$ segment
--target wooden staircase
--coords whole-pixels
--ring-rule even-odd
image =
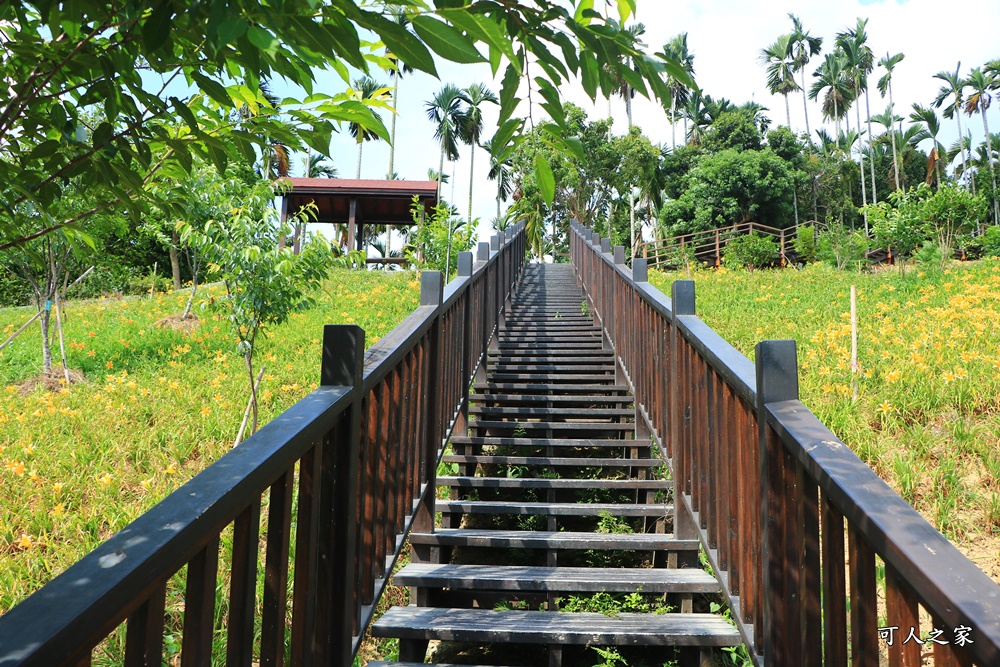
[[[442,460],[458,474],[438,477],[438,487],[449,487],[450,499],[436,501],[442,526],[431,533],[411,533],[412,561],[394,576],[394,584],[411,587],[410,606],[390,608],[372,627],[373,636],[400,638],[399,662],[370,663],[381,667],[423,664],[432,640],[434,659],[452,662],[477,661],[508,665],[589,665],[602,660],[590,647],[610,647],[628,657],[630,665],[675,663],[708,667],[721,658],[716,647],[737,646],[741,641],[733,624],[708,610],[720,591],[716,578],[699,567],[698,542],[672,537],[672,486],[652,441],[636,439],[632,399],[599,328],[583,306],[585,299],[569,265],[529,265],[513,299],[485,372],[473,387],[468,436],[454,437]]]

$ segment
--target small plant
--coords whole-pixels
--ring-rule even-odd
[[[816,229],[812,224],[799,227],[796,231],[796,235],[793,244],[795,251],[804,263],[813,263],[816,259],[817,250]]]
[[[602,658],[602,662],[595,664],[595,667],[616,667],[620,665],[624,666],[628,664],[627,660],[613,647],[606,648],[594,647],[590,647]]]
[[[989,257],[1000,257],[1000,227],[994,226],[989,226],[977,240],[976,244],[979,248],[984,256]]]
[[[869,248],[869,239],[859,232],[853,231],[842,224],[829,224],[826,229],[819,233],[817,248],[817,258],[840,270],[848,268],[859,268],[864,264],[866,254]]]
[[[585,301],[581,301],[581,312],[585,317],[589,317],[591,313],[588,303],[584,300]]]
[[[513,433],[513,438],[522,438],[526,437],[526,429],[525,425],[521,423],[517,423],[514,428]]]
[[[773,263],[778,254],[778,248],[772,240],[751,232],[750,234],[730,240],[723,251],[723,257],[726,265],[732,267],[739,267],[751,270],[763,268]]]
[[[935,241],[927,240],[922,245],[913,255],[917,264],[924,268],[938,268],[943,264],[945,257],[940,246]]]

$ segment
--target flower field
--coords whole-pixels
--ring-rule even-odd
[[[934,271],[910,270],[903,276],[896,268],[869,274],[841,272],[816,264],[799,271],[789,269],[746,273],[722,269],[695,273],[698,315],[718,333],[752,359],[754,346],[759,340],[789,338],[797,340],[801,398],[808,407],[911,504],[995,578],[1000,577],[1000,289],[1000,262],[983,260]],[[858,297],[858,370],[851,370],[850,285],[856,285]],[[671,281],[685,276],[653,272],[651,281],[668,295]]]
[[[65,306],[65,339],[69,368],[83,371],[87,381],[52,392],[39,388],[25,394],[18,385],[40,372],[41,352],[37,323],[0,353],[0,581],[0,613],[4,612],[230,449],[248,401],[249,381],[224,314],[213,306],[222,292],[210,289],[199,292],[201,326],[189,331],[153,326],[158,319],[183,312],[186,294],[157,295],[151,298],[70,303]],[[334,270],[313,309],[294,314],[289,322],[266,331],[255,358],[256,368],[267,365],[260,389],[262,424],[318,386],[323,324],[356,323],[365,329],[370,346],[416,308],[419,292],[415,274]],[[33,314],[30,309],[0,310],[0,334],[5,339]],[[56,337],[52,354],[58,359],[59,345]]]

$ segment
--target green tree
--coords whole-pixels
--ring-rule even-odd
[[[943,259],[948,260],[957,244],[968,242],[970,233],[983,223],[988,214],[989,206],[982,194],[974,195],[962,188],[946,185],[925,200],[921,209],[921,214],[925,223],[928,237],[933,238],[941,252]]]
[[[808,140],[812,143],[812,137],[808,119],[807,91],[805,77],[805,69],[811,57],[820,54],[822,43],[822,38],[812,36],[802,25],[801,20],[793,14],[789,12],[788,17],[793,21],[793,29],[790,36],[793,56],[796,71],[800,72],[801,80],[800,85],[803,95],[804,116]]]
[[[796,68],[793,48],[792,35],[781,35],[774,43],[760,51],[759,60],[766,69],[767,78],[766,83],[769,92],[773,95],[783,95],[786,108],[786,118],[789,129],[791,127],[790,110],[788,95],[801,89],[794,79]]]
[[[472,225],[472,212],[475,150],[480,143],[482,138],[483,124],[482,105],[487,102],[494,104],[499,104],[499,100],[493,92],[482,83],[474,83],[462,91],[468,107],[461,116],[460,137],[462,141],[470,146],[470,175],[468,213],[467,221]]]
[[[880,94],[884,97],[888,92],[889,100],[888,112],[891,113],[894,107],[892,91],[892,78],[894,69],[905,57],[903,53],[898,53],[891,56],[887,53],[885,57],[879,60],[878,65],[884,68],[886,72],[879,80],[877,84]],[[900,172],[898,160],[897,147],[895,143],[895,133],[892,136],[892,148],[894,164],[894,171],[897,175]]]
[[[690,94],[690,89],[685,82],[668,72],[666,82],[668,87],[670,104],[669,109],[672,136],[671,147],[677,149],[676,134],[677,109],[686,107]],[[664,44],[663,50],[659,55],[666,60],[672,60],[679,63],[683,69],[690,77],[694,77],[694,54],[689,51],[687,33],[680,33]],[[687,134],[686,120],[685,116],[685,138]]]
[[[343,94],[344,98],[368,107],[380,107],[392,110],[388,103],[389,89],[385,86],[369,76],[363,76],[353,82],[352,87]],[[350,135],[356,140],[358,149],[357,154],[356,178],[360,179],[361,175],[362,155],[363,144],[367,141],[379,139],[379,133],[368,128],[362,121],[348,123]]]
[[[817,100],[822,93],[822,110],[825,118],[835,120],[835,132],[839,135],[841,131],[840,122],[845,117],[850,104],[853,100],[852,94],[853,87],[846,73],[846,65],[842,53],[836,52],[826,54],[823,63],[814,73],[815,80],[809,90],[809,99]]]
[[[256,156],[280,144],[287,153],[309,146],[321,154],[328,152],[331,132],[346,123],[358,123],[389,141],[388,131],[364,103],[314,90],[318,70],[332,69],[348,84],[351,68],[365,75],[389,63],[380,45],[415,69],[438,76],[433,54],[460,63],[489,62],[504,83],[500,96],[502,122],[508,119],[519,103],[516,92],[529,61],[538,65],[527,85],[556,92],[550,106],[560,109],[559,86],[568,78],[579,75],[589,99],[609,92],[625,58],[634,58],[638,69],[627,74],[640,94],[669,98],[663,75],[671,71],[693,85],[678,63],[643,55],[621,26],[631,17],[635,0],[618,2],[618,19],[601,19],[582,6],[573,8],[551,0],[522,4],[407,3],[404,9],[415,35],[384,15],[382,5],[347,1],[317,4],[311,0],[287,0],[279,6],[236,0],[227,3],[141,0],[124,5],[96,0],[57,4],[35,1],[0,4],[0,29],[5,52],[0,62],[0,77],[12,86],[0,107],[0,201],[0,251],[62,229],[81,240],[91,218],[109,207],[120,207],[138,221],[150,202],[145,187],[163,165],[173,161],[189,169],[195,154],[208,159],[222,173],[232,160],[256,161]],[[262,83],[278,77],[303,92],[303,101],[285,98],[279,112],[262,93]],[[82,177],[93,202],[57,206],[71,177]],[[87,133],[80,114],[102,107],[107,119]],[[186,131],[172,135],[161,122],[176,116],[185,123]],[[610,63],[610,72],[598,66],[598,57]],[[235,113],[245,105],[251,114]]]
[[[986,160],[986,166],[991,176],[991,196],[995,224],[1000,224],[1000,205],[997,198],[997,192],[996,175],[993,166],[993,154],[992,137],[989,130],[986,112],[992,101],[992,95],[990,91],[997,87],[996,79],[984,73],[982,69],[978,67],[972,69],[969,76],[964,82],[964,86],[972,89],[965,101],[964,109],[966,114],[970,117],[977,112],[981,115],[987,147]]]
[[[305,244],[298,256],[289,248],[279,247],[278,236],[288,233],[288,226],[280,224],[275,210],[270,204],[275,194],[270,185],[261,183],[234,206],[226,218],[181,223],[182,241],[198,249],[207,262],[217,267],[226,289],[226,298],[223,303],[233,332],[237,340],[237,351],[243,356],[249,384],[251,415],[250,434],[255,433],[258,423],[258,415],[254,360],[258,336],[266,336],[267,326],[281,324],[295,311],[314,305],[313,293],[327,273],[332,255],[329,244],[321,239],[315,239]],[[242,427],[237,442],[242,438]]]
[[[942,156],[947,154],[947,150],[937,138],[940,132],[940,122],[934,110],[930,106],[926,107],[913,103],[909,120],[920,127],[920,132],[912,137],[915,145],[929,138],[932,143],[926,177],[929,186],[930,182],[932,169],[936,172],[938,188],[942,184],[941,166]]]
[[[392,74],[393,83],[392,88],[392,113],[390,128],[390,150],[388,174],[389,179],[395,179],[394,161],[396,138],[396,127],[399,106],[398,102],[399,84],[403,76],[414,71],[411,66],[390,51],[386,54],[391,64],[390,70]],[[408,29],[410,25],[410,19],[402,9],[391,10],[391,20],[404,30]]]
[[[954,72],[942,71],[936,73],[933,77],[946,82],[940,89],[933,102],[935,109],[944,106],[943,114],[944,118],[955,118],[959,137],[964,137],[961,124],[961,115],[964,105],[964,87],[963,82],[959,75],[961,63],[959,62]],[[960,141],[959,146],[961,152],[963,173],[968,172],[968,161],[964,145]]]
[[[867,37],[865,30],[866,20],[858,19],[857,27],[837,34],[836,41],[838,49],[843,56],[846,76],[850,80],[855,107],[859,139],[862,134],[860,112],[860,98],[863,91],[867,97],[867,77],[874,67],[874,55],[866,43]],[[868,185],[865,172],[863,147],[859,147],[858,156],[862,198],[862,205],[867,206],[867,189]],[[864,215],[865,234],[869,231],[867,217]],[[876,201],[876,193],[872,191],[872,201]],[[868,127],[868,136],[871,136],[870,121]]]

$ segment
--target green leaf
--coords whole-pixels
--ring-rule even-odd
[[[233,107],[234,103],[226,88],[219,83],[198,71],[192,71],[191,76],[202,91],[207,94],[210,98],[222,106],[229,108]]]
[[[142,25],[142,39],[145,46],[149,51],[156,51],[166,43],[170,35],[171,23],[173,13],[173,4],[171,0],[159,0],[149,17]]]
[[[100,148],[108,142],[113,134],[113,128],[109,122],[102,122],[94,131],[92,137],[92,146],[95,148]]]
[[[374,12],[362,11],[358,20],[361,25],[370,29],[377,33],[388,49],[392,53],[408,65],[437,77],[437,73],[433,58],[425,45],[415,36],[403,27]]]
[[[545,203],[551,207],[554,198],[555,190],[554,176],[551,168],[547,160],[540,154],[536,154],[535,159],[535,173],[539,188]]]
[[[514,64],[518,74],[521,74],[521,66],[511,41],[503,32],[499,24],[488,16],[471,13],[465,8],[461,9],[440,11],[440,15],[445,18],[455,26],[464,31],[471,37],[479,41],[485,42],[505,55],[510,63]]]
[[[277,50],[279,43],[277,39],[268,31],[256,26],[250,26],[247,31],[247,37],[252,44],[263,51],[273,55]]]
[[[187,124],[191,130],[196,131],[200,128],[196,118],[189,107],[182,101],[175,97],[170,97],[170,101],[174,108]]]
[[[510,117],[520,101],[516,96],[517,90],[520,83],[520,75],[513,63],[509,63],[507,67],[502,83],[500,94],[501,108],[498,124],[502,124]]]
[[[492,139],[491,144],[492,148],[498,153],[507,147],[515,133],[523,125],[523,120],[519,119],[510,119],[501,124],[498,128]]]
[[[486,60],[470,41],[460,31],[445,23],[428,15],[419,15],[412,18],[412,24],[418,36],[437,53],[448,60],[464,64],[482,62],[486,62]]]
[[[636,0],[617,0],[617,5],[621,23],[623,26],[634,11],[636,10]]]
[[[589,15],[585,14],[585,10],[593,10],[594,0],[580,0],[580,1],[576,8],[574,15],[574,20],[581,25],[587,26],[591,20]]]

